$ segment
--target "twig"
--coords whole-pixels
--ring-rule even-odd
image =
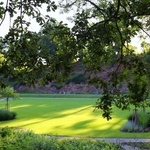
[[[0,23],[0,27],[5,19],[8,6],[8,4],[9,0],[7,0],[6,3],[5,12],[1,22]]]

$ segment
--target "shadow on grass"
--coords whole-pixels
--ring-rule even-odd
[[[101,137],[103,138],[108,137],[131,137],[131,136],[136,138],[141,136],[141,134],[136,134],[133,136],[133,134],[120,132],[120,128],[126,121],[126,116],[131,113],[128,111],[122,111],[114,108],[113,119],[109,121],[101,117],[102,111],[96,110],[98,111],[93,112],[93,107],[94,103],[93,100],[89,101],[89,100],[85,101],[75,100],[58,100],[50,101],[42,99],[43,100],[28,100],[16,101],[9,103],[13,106],[11,107],[13,111],[17,112],[18,115],[16,120],[4,122],[0,122],[0,127],[9,126],[13,126],[26,128],[32,130],[36,133],[64,135],[71,136],[78,136]],[[150,136],[150,134],[144,134],[145,137]]]

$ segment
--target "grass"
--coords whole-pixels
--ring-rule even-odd
[[[23,97],[35,97],[50,98],[99,98],[102,96],[99,94],[40,94],[34,93],[36,94],[32,93],[21,93],[20,96]]]
[[[11,111],[15,111],[17,114],[17,120],[6,121],[0,122],[0,127],[7,127],[5,126],[14,127],[19,127],[32,130],[34,132],[40,134],[67,136],[91,137],[114,138],[146,138],[150,137],[150,133],[128,133],[120,132],[121,126],[127,122],[127,116],[132,112],[126,111],[122,111],[114,107],[113,112],[113,119],[109,121],[101,117],[102,111],[98,110],[93,112],[93,106],[95,103],[97,98],[91,97],[93,98],[87,98],[87,96],[80,98],[74,98],[73,95],[67,98],[52,98],[52,94],[51,96],[45,95],[47,96],[39,96],[27,97],[23,96],[20,100],[9,101]],[[0,101],[0,108],[5,108],[5,101]]]

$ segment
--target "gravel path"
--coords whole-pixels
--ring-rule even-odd
[[[150,142],[150,139],[140,138],[90,138],[93,139],[103,141],[111,142],[112,143],[116,143],[121,144],[119,143],[124,143],[133,142],[131,143],[136,142]],[[65,136],[67,137],[63,136],[58,136],[59,139],[68,138],[75,138],[80,139],[77,137],[71,137],[67,136],[69,137]]]
[[[134,138],[136,139],[130,138],[132,139],[128,138],[108,138],[104,139],[100,138],[93,138],[96,140],[102,140],[113,143],[120,144],[123,149],[124,147],[124,150],[142,150],[135,146],[134,147],[127,144],[128,143],[129,143],[132,142],[130,143],[142,142],[142,143],[146,142],[150,142],[150,139],[138,139]],[[144,150],[146,149],[141,149]]]
[[[96,140],[102,140],[114,143],[121,143],[134,142],[150,142],[150,139],[144,139],[134,138],[136,139],[130,138],[93,138]]]

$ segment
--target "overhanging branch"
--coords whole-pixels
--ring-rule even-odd
[[[9,0],[7,0],[6,3],[5,12],[1,22],[0,23],[0,27],[5,19],[7,10],[8,10],[8,4]]]

